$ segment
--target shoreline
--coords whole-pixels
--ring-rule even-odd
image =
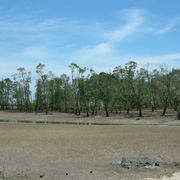
[[[87,117],[74,115],[75,114],[63,113],[55,112],[49,115],[46,115],[42,113],[36,114],[37,113],[12,112],[0,111],[0,122],[5,123],[16,123],[39,124],[43,123],[48,124],[64,124],[85,125],[146,125],[167,126],[180,126],[180,120],[177,120],[174,116],[170,114],[169,116],[162,117],[158,114],[151,116],[147,115],[143,117],[139,118],[135,116],[128,118],[123,117],[123,115],[115,115],[108,117],[98,116],[100,115]]]

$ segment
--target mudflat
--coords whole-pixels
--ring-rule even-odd
[[[64,180],[68,179],[77,180],[122,180],[152,178],[156,179],[165,176],[169,179],[173,178],[171,174],[180,172],[180,166],[175,164],[180,162],[180,126],[178,124],[172,125],[163,124],[157,125],[151,125],[147,124],[143,125],[91,125],[41,124],[22,124],[0,123],[0,179],[11,180],[24,180],[33,179],[53,180],[60,179]],[[164,165],[152,167],[135,167],[125,168],[119,165],[123,157],[130,159],[141,159],[145,157],[158,162],[164,162]],[[32,120],[35,120],[39,116],[43,117],[45,115],[29,115],[21,119],[25,119],[29,116],[37,116]],[[51,121],[54,117],[50,115],[45,117]],[[14,112],[14,119],[19,118],[22,114],[16,117]],[[159,121],[168,121],[168,117],[164,120],[160,119]],[[12,114],[10,115],[4,114],[4,116],[12,117]],[[149,123],[156,120],[149,119]],[[59,116],[59,119],[68,121],[68,119],[61,119]],[[143,121],[147,121],[148,118],[144,118]],[[110,119],[105,119],[105,121],[110,121]],[[69,120],[73,120],[71,116]],[[131,120],[137,122],[137,121],[133,119]]]

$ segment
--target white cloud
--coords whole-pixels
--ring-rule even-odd
[[[105,37],[111,42],[116,42],[121,41],[129,36],[135,32],[138,31],[139,27],[140,26],[142,25],[145,19],[143,15],[144,11],[140,9],[129,9],[131,10],[127,10],[123,11],[123,14],[126,18],[127,23],[125,25],[121,26],[110,32],[106,33],[105,32]]]
[[[140,57],[142,58],[138,57],[136,57],[135,56],[134,61],[136,61],[141,64],[142,61],[143,64],[148,63],[157,65],[164,64],[169,64],[171,67],[176,66],[178,69],[179,67],[180,68],[180,65],[178,66],[179,63],[175,62],[178,60],[180,61],[180,53],[176,53],[174,54],[169,54],[154,56]]]
[[[57,75],[68,72],[68,64],[74,61],[81,66],[83,65],[97,69],[97,71],[106,71],[113,70],[114,66],[122,65],[131,60],[135,61],[141,65],[147,62],[158,65],[165,63],[175,65],[175,61],[180,59],[180,54],[169,54],[156,56],[136,57],[125,56],[121,55],[121,49],[116,48],[118,45],[125,41],[130,37],[137,37],[137,34],[164,34],[173,30],[176,28],[180,20],[180,16],[174,19],[162,28],[158,22],[158,28],[154,28],[157,21],[155,22],[145,22],[148,18],[145,10],[139,9],[130,9],[128,10],[124,10],[119,13],[119,18],[116,23],[112,23],[110,28],[105,28],[104,22],[96,22],[92,21],[84,22],[79,20],[67,19],[47,19],[37,20],[30,17],[14,17],[0,18],[0,38],[4,38],[8,37],[10,40],[10,45],[13,43],[23,45],[16,48],[10,53],[9,49],[4,49],[3,43],[0,43],[0,48],[4,50],[3,56],[0,57],[1,66],[6,68],[0,71],[1,75],[4,73],[14,74],[19,67],[26,67],[33,71],[38,63],[42,63],[44,64]],[[15,38],[11,41],[12,35]],[[121,23],[119,19],[124,19]],[[8,41],[6,45],[8,48]],[[111,22],[105,22],[108,24]]]
[[[94,45],[85,46],[81,48],[73,53],[73,59],[75,59],[79,62],[90,63],[95,62],[96,64],[99,63],[105,63],[109,61],[112,61],[112,59],[117,59],[118,57],[115,58],[116,55],[112,55],[115,54],[115,44],[123,40],[137,31],[139,27],[143,24],[144,20],[144,19],[143,15],[144,11],[140,9],[132,9],[128,10],[125,10],[121,12],[126,21],[126,24],[120,27],[119,27],[112,31],[108,32],[104,30],[104,32],[100,35],[104,37],[104,42],[101,42]]]
[[[101,44],[97,44],[93,46],[86,46],[75,52],[75,56],[84,57],[84,58],[89,60],[90,59],[93,57],[99,56],[103,56],[108,54],[112,52],[113,51],[109,44],[107,43],[99,43]]]
[[[47,50],[43,47],[39,46],[40,47],[36,46],[38,47],[29,47],[22,49],[23,50],[17,53],[16,52],[16,56],[23,57],[21,58],[28,59],[43,60],[47,60],[45,59],[49,58],[50,55]]]
[[[2,17],[4,18],[0,18],[0,31],[20,32],[34,32],[45,31],[51,29],[53,29],[59,22],[59,20],[55,19],[47,19],[39,21],[37,20],[30,19],[27,17]]]
[[[4,58],[0,58],[1,66],[2,67],[0,73],[0,77],[3,78],[11,78],[11,74],[12,75],[16,73],[17,73],[17,69],[20,67],[24,67],[28,73],[30,71],[32,74],[32,78],[35,79],[36,77],[36,67],[39,63],[44,64],[46,65],[45,70],[45,72],[51,71],[56,75],[54,76],[59,76],[64,73],[66,74],[70,74],[70,72],[68,66],[60,63],[55,62],[57,61],[41,60],[33,60],[35,61],[29,60],[31,61],[27,60],[19,59],[18,58],[14,59]]]
[[[128,56],[123,56],[116,54],[107,54],[103,56],[97,57],[99,56],[93,56],[95,57],[90,56],[90,58],[83,57],[79,56],[76,57],[77,60],[75,61],[78,65],[83,66],[86,64],[89,64],[88,68],[92,68],[96,70],[98,72],[104,71],[107,72],[112,71],[115,67],[120,65],[123,66],[128,62],[131,61],[136,61],[139,67],[144,67],[148,62],[150,65],[150,69],[156,68],[160,66],[165,64],[165,65],[169,66],[170,70],[172,68],[180,68],[180,63],[179,65],[180,57],[180,53],[176,53],[174,54],[165,54],[154,56],[134,56],[126,55]]]
[[[169,33],[170,32],[176,30],[176,28],[180,23],[180,16],[173,18],[168,22],[166,22],[166,23],[163,28],[161,24],[160,26],[161,23],[160,23],[157,25],[153,27],[147,28],[147,32],[153,33],[157,35]]]
[[[93,68],[97,66],[101,66],[103,69],[107,63],[108,64],[111,59],[110,57],[113,57],[114,50],[113,49],[108,43],[100,43],[93,46],[87,46],[80,48],[82,49],[76,50],[70,55],[68,59],[69,63],[74,62],[80,65],[85,66],[90,66],[90,68]]]
[[[65,63],[60,60],[57,63],[57,60],[52,61],[46,60],[37,60],[31,61],[33,60],[27,61],[29,60],[18,59],[18,56],[14,59],[0,58],[1,66],[2,67],[0,73],[1,78],[4,78],[9,77],[17,72],[17,68],[21,67],[25,67],[26,71],[31,71],[33,75],[33,79],[37,78],[36,77],[35,69],[39,62],[46,65],[45,72],[51,71],[57,76],[58,76],[64,73],[68,75],[70,75],[70,70],[68,66],[71,62],[75,62],[76,63],[81,67],[93,68],[98,73],[104,71],[104,72],[108,72],[112,71],[115,67],[120,65],[123,66],[129,61],[136,61],[139,67],[143,67],[148,63],[150,63],[150,69],[156,68],[160,65],[166,64],[170,69],[173,68],[180,68],[180,63],[179,65],[180,57],[180,53],[172,54],[168,54],[153,56],[141,56],[137,57],[133,56],[122,56],[108,53],[103,55],[99,54],[99,56],[95,56],[99,53],[98,52],[97,50],[97,54],[93,54],[88,59],[88,56],[80,56],[80,52],[75,56],[71,58]]]

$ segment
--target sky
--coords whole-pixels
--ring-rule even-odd
[[[0,0],[0,64],[1,68],[0,73],[0,78],[10,77],[17,72],[18,67],[24,67],[26,71],[30,71],[35,74],[36,67],[39,63],[46,64],[46,71],[51,71],[57,76],[70,73],[69,65],[73,62],[82,67],[92,68],[97,72],[103,71],[108,72],[112,71],[117,66],[123,66],[129,61],[136,61],[141,68],[149,63],[151,68],[157,68],[161,65],[166,65],[170,68],[180,68],[180,0]]]

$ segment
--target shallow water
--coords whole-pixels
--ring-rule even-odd
[[[118,124],[108,123],[100,123],[84,122],[65,122],[49,121],[37,121],[21,120],[0,120],[0,123],[9,123],[22,124],[20,123],[25,124],[64,124],[79,125],[116,125]],[[122,123],[121,125],[123,125]]]

